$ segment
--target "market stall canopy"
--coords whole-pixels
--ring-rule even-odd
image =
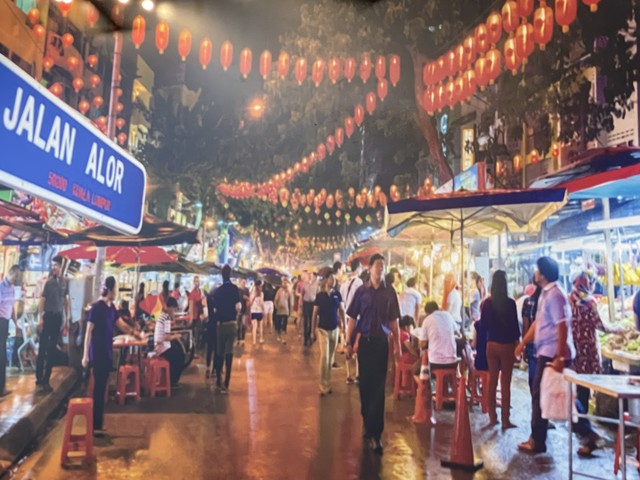
[[[258,268],[256,271],[261,274],[266,276],[285,277],[289,275],[287,273],[272,267],[261,267],[263,268]]]
[[[260,277],[260,275],[258,272],[240,267],[235,267],[237,268],[232,269],[232,277],[237,278],[254,279]]]
[[[69,241],[67,236],[55,231],[48,227],[45,223],[40,221],[10,220],[4,218],[0,218],[0,242],[4,245],[30,245],[53,244],[59,245],[73,243]]]
[[[449,194],[439,195],[426,199],[407,199],[387,204],[385,220],[385,228],[392,237],[404,231],[419,236],[423,231],[428,236],[436,230],[448,232],[452,237],[455,232],[459,232],[465,236],[477,238],[489,237],[506,231],[527,233],[538,230],[544,220],[555,212],[567,202],[567,194],[565,189],[552,189],[524,190],[495,190],[484,192],[456,192]]]
[[[129,247],[125,246],[121,247],[112,246],[106,248],[105,261],[123,265],[151,265],[171,262],[175,262],[177,258],[171,255],[161,248],[152,246],[146,247]],[[96,260],[97,246],[82,245],[77,247],[59,252],[61,256],[73,260]]]
[[[138,235],[124,235],[111,230],[109,228],[102,226],[93,227],[76,233],[70,236],[69,240],[73,243],[79,243],[90,242],[98,246],[166,246],[186,243],[187,244],[194,244],[199,243],[196,230],[185,227],[147,215],[144,219],[142,227]]]
[[[190,261],[184,258],[179,258],[174,261],[158,263],[151,263],[146,265],[142,265],[138,268],[138,272],[142,273],[147,272],[187,273],[190,273],[198,275],[208,275],[209,273],[208,269],[204,266]],[[128,270],[132,270],[134,267],[130,266]]]
[[[607,148],[593,149],[586,152],[570,165],[554,173],[538,179],[531,184],[531,188],[544,188],[555,187],[566,188],[570,199],[614,198],[619,197],[633,198],[640,195],[640,148],[617,147],[615,148]]]
[[[18,205],[2,200],[0,200],[0,218],[5,219],[26,219],[39,220],[39,215],[35,212],[31,210],[26,209]]]
[[[221,267],[216,264],[212,262],[204,262],[202,263],[198,263],[197,265],[203,270],[204,274],[209,275],[219,275],[221,272]]]

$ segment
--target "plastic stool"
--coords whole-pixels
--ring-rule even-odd
[[[413,365],[401,361],[397,363],[396,362],[394,388],[394,398],[399,399],[401,395],[408,395],[412,397],[416,395],[416,384],[413,375]]]
[[[444,402],[456,402],[457,378],[457,367],[455,368],[440,369],[432,370],[432,373],[435,378],[436,383],[435,394],[435,410],[441,410]],[[448,393],[448,386],[451,386],[452,392]]]
[[[471,393],[471,404],[480,404],[482,409],[482,413],[488,413],[488,388],[490,375],[488,371],[473,370],[470,378],[469,385]]]
[[[151,397],[155,397],[159,393],[164,392],[168,398],[171,396],[170,365],[167,360],[160,358],[153,358],[150,363],[151,374],[149,381],[149,393]]]
[[[61,455],[61,465],[65,464],[69,458],[69,454],[73,452],[84,452],[85,455],[84,462],[89,464],[93,458],[93,398],[74,398],[69,401],[67,412],[65,429]],[[73,421],[76,416],[84,416],[86,423],[86,429],[84,434],[76,435],[72,434]]]
[[[140,399],[140,371],[138,365],[122,365],[119,369],[118,373],[117,388],[117,393],[119,404],[123,405],[125,403],[126,397],[131,396],[135,397],[136,402]],[[129,381],[130,377],[133,377],[133,390],[128,390]]]
[[[615,453],[614,458],[614,475],[618,473],[620,466],[620,457],[623,457],[623,461],[626,461],[626,457],[624,453],[621,456],[621,440],[618,432],[616,435]],[[640,464],[640,462],[640,428],[638,428],[638,440],[636,458]],[[626,422],[630,421],[630,417],[629,413],[624,412],[624,421]],[[640,466],[639,464],[638,469],[640,473]]]

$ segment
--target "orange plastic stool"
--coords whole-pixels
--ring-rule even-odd
[[[432,374],[435,378],[436,385],[435,392],[435,410],[441,410],[443,406],[444,402],[455,402],[456,398],[457,384],[457,366],[456,368],[438,369],[432,370]],[[448,394],[449,386],[452,392]]]
[[[616,439],[614,461],[614,475],[618,473],[620,466],[620,457],[622,456],[624,459],[624,454],[621,455],[621,439],[617,432]],[[636,458],[640,464],[640,462],[640,428],[638,428],[638,440]],[[626,422],[630,421],[630,417],[628,413],[624,413],[624,421]],[[640,473],[640,466],[639,464],[638,469]]]
[[[151,397],[155,397],[159,393],[164,392],[168,398],[171,396],[170,365],[167,360],[160,358],[153,358],[150,363],[151,374],[149,380],[149,392]]]
[[[90,463],[93,458],[93,398],[74,398],[69,401],[61,455],[61,465],[63,465],[68,461],[70,453],[80,452],[84,452],[84,463]],[[86,429],[84,434],[76,435],[72,434],[73,421],[76,416],[84,416],[86,423]]]
[[[394,398],[399,399],[401,395],[408,395],[412,397],[416,395],[416,384],[413,375],[413,365],[401,361],[396,364],[395,370],[394,393]]]
[[[471,404],[480,404],[482,409],[482,413],[487,413],[488,409],[488,398],[489,372],[474,369],[471,374],[469,385],[471,393]]]
[[[117,393],[119,404],[123,405],[125,403],[126,397],[130,396],[134,397],[137,402],[140,398],[140,373],[138,365],[122,365],[119,369],[118,373],[117,388]],[[128,389],[129,381],[130,377],[133,377],[132,384],[132,389]]]

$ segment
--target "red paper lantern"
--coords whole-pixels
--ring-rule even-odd
[[[535,149],[530,152],[529,157],[530,163],[533,164],[537,163],[540,159],[540,155],[537,149]]]
[[[340,59],[336,58],[337,57],[332,57],[329,62],[328,75],[332,83],[332,84],[336,84],[339,79],[341,75],[341,64]]]
[[[78,110],[84,115],[89,110],[90,106],[89,102],[84,99],[83,99],[79,102],[78,106]]]
[[[179,33],[178,40],[178,51],[182,61],[186,61],[186,59],[190,53],[192,45],[192,35],[190,31],[185,28]]]
[[[348,115],[345,119],[344,123],[345,127],[345,132],[348,138],[351,138],[354,132],[355,127],[354,124],[354,118]]]
[[[272,60],[272,53],[268,50],[264,50],[260,57],[260,73],[263,79],[266,80],[271,72]]]
[[[475,44],[476,52],[480,55],[485,54],[489,47],[489,42],[488,29],[486,24],[482,23],[476,27],[474,34],[475,40]]]
[[[533,53],[535,45],[533,35],[533,26],[529,23],[522,23],[518,28],[516,34],[516,52],[522,61],[523,65],[527,63],[527,58]]]
[[[146,32],[146,21],[141,15],[137,15],[134,19],[132,25],[132,40],[134,44],[136,49],[139,49],[141,45],[144,41]]]
[[[63,93],[64,89],[60,83],[56,82],[49,87],[49,91],[57,97],[61,97],[62,93]]]
[[[534,0],[517,0],[517,12],[519,16],[525,18],[529,17],[533,11],[534,5]]]
[[[123,129],[126,124],[125,118],[119,117],[116,119],[116,127],[121,130],[122,129]]]
[[[456,75],[461,71],[466,68],[467,64],[466,62],[465,51],[464,46],[461,44],[456,47],[455,52],[455,59],[456,63],[454,72],[452,72],[452,77]]]
[[[117,136],[118,143],[121,145],[124,145],[127,139],[127,134],[124,132],[120,132]]]
[[[432,62],[430,63],[426,63],[423,67],[423,72],[422,70],[423,78],[423,82],[426,88],[437,83],[436,76],[436,62]]]
[[[55,62],[54,61],[50,56],[44,56],[43,59],[43,67],[46,72],[49,72],[50,70],[53,66]]]
[[[465,67],[473,64],[476,57],[476,48],[475,35],[470,36],[466,37],[463,43],[464,55],[464,59]]]
[[[83,78],[79,77],[75,77],[72,82],[72,86],[75,92],[78,93],[83,87],[84,89],[84,82]]]
[[[40,20],[40,11],[37,7],[33,7],[28,11],[27,16],[31,24],[34,25]]]
[[[556,21],[562,28],[563,33],[568,32],[570,24],[576,19],[577,11],[577,0],[555,0],[555,15]]]
[[[464,96],[464,79],[461,75],[460,77],[456,78],[454,82],[454,91],[452,100],[454,105],[462,101]]]
[[[516,40],[514,37],[510,37],[505,41],[504,48],[504,59],[506,68],[512,71],[512,74],[515,75],[520,67],[522,62],[522,58],[518,56],[516,49]]]
[[[557,142],[553,142],[551,145],[550,153],[552,158],[556,159],[560,156],[561,148],[560,144]]]
[[[280,52],[278,60],[278,74],[282,80],[288,75],[290,67],[290,55],[286,52]]]
[[[61,40],[64,47],[65,48],[67,48],[74,44],[74,39],[73,35],[69,33],[66,33],[62,35]]]
[[[488,42],[494,45],[499,42],[502,36],[503,28],[502,22],[502,18],[501,14],[497,12],[492,12],[489,16],[486,23],[487,27],[488,37]]]
[[[119,26],[122,26],[124,21],[124,5],[120,3],[118,3],[112,8],[110,17],[113,22],[114,23]]]
[[[488,76],[489,84],[493,84],[500,74],[502,69],[502,56],[500,51],[494,46],[486,53]]]
[[[462,98],[465,100],[471,97],[475,93],[477,86],[476,78],[474,69],[470,69],[465,71],[463,75],[463,83]]]
[[[357,126],[361,126],[364,120],[364,107],[360,104],[358,104],[354,109],[354,119]]]
[[[518,13],[518,9],[516,1],[512,0],[507,0],[502,9],[502,26],[505,32],[509,33],[513,33],[517,28],[519,24],[520,19]]]
[[[369,54],[364,54],[361,62],[359,71],[360,77],[363,83],[367,83],[368,79],[370,78],[372,67],[372,63]]]
[[[338,126],[335,130],[335,141],[338,148],[339,148],[343,145],[344,139],[344,129]]]
[[[356,61],[353,57],[349,57],[345,60],[344,65],[344,75],[348,82],[350,84],[355,75],[356,71]]]
[[[377,89],[377,92],[378,96],[383,103],[388,93],[388,81],[384,78],[378,81]]]
[[[455,48],[445,54],[445,70],[444,68],[445,77],[453,78],[455,74],[458,65],[458,61]]]
[[[66,59],[66,63],[69,70],[73,71],[79,67],[80,61],[78,57],[71,55],[73,56],[68,56]]]
[[[312,70],[312,80],[317,88],[322,81],[323,77],[325,65],[323,59],[318,59],[313,63]]]
[[[486,57],[480,57],[475,63],[474,68],[476,84],[483,90],[489,81],[488,70],[488,63]]]
[[[213,44],[211,40],[207,37],[202,40],[200,44],[199,55],[199,61],[201,65],[203,70],[206,70],[211,61]]]
[[[326,148],[324,144],[325,143],[320,143],[317,147],[316,153],[317,155],[318,161],[322,161],[325,159],[326,155]]]
[[[32,29],[32,30],[34,34],[37,38],[43,38],[45,35],[46,31],[44,27],[40,24],[36,24]]]
[[[233,46],[230,41],[226,40],[221,46],[220,55],[220,62],[223,69],[226,72],[232,63],[233,53]]]
[[[89,83],[92,88],[96,88],[100,85],[101,81],[100,77],[96,74],[92,74],[89,78]]]
[[[100,16],[99,12],[92,3],[88,2],[85,2],[85,10],[87,22],[89,23],[91,27],[94,27],[95,25],[98,21]]]
[[[373,114],[376,108],[376,96],[373,92],[369,92],[366,97],[366,101],[365,103],[367,112],[371,115]]]
[[[545,50],[546,46],[552,38],[553,34],[553,10],[545,4],[544,0],[543,0],[539,8],[535,10],[533,20],[533,34],[534,42],[539,45],[541,50]]]
[[[335,137],[332,135],[328,135],[325,144],[326,142],[326,146],[328,153],[329,151],[329,155],[332,155],[335,150],[336,144]]]
[[[438,111],[442,111],[440,110],[446,105],[447,101],[447,89],[445,85],[441,84],[437,87],[435,99],[436,98],[435,106]]]
[[[66,17],[71,9],[72,7],[72,0],[60,0],[55,2],[58,8],[64,17]]]
[[[296,62],[294,69],[294,76],[298,84],[298,85],[302,85],[306,78],[307,74],[307,69],[308,67],[306,59],[303,57],[299,57]]]
[[[582,0],[584,4],[590,7],[590,11],[592,12],[596,12],[598,9],[598,5],[600,1],[601,0]]]
[[[434,83],[437,83],[441,81],[445,78],[446,74],[446,60],[444,56],[443,56],[438,58],[438,59],[435,63],[435,72]]]
[[[515,171],[520,171],[523,165],[522,158],[522,156],[518,154],[519,155],[515,155],[513,159],[513,167]]]
[[[170,32],[168,23],[162,19],[156,26],[155,35],[155,39],[156,47],[161,55],[163,54],[168,45]]]
[[[104,103],[104,99],[100,96],[95,96],[92,100],[92,104],[96,109],[100,109]]]
[[[88,64],[90,68],[95,68],[95,67],[98,63],[98,56],[94,54],[90,54],[87,58],[87,64]]]
[[[124,109],[124,105],[122,103],[118,102],[117,101],[115,108],[115,109],[117,113],[121,113]]]
[[[390,56],[389,61],[389,79],[394,88],[398,83],[400,79],[400,70],[401,66],[400,61],[400,57],[394,54]]]
[[[431,116],[435,110],[435,91],[430,88],[424,90],[422,100],[422,105],[425,111]]]
[[[385,78],[386,72],[386,57],[381,55],[377,57],[376,61],[375,70],[375,74],[378,80]]]
[[[241,51],[240,58],[240,71],[244,79],[246,79],[250,73],[252,68],[252,51],[248,48],[246,48]]]

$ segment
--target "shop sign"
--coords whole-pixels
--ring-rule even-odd
[[[115,230],[128,234],[138,234],[142,225],[147,172],[140,163],[91,125],[86,118],[54,96],[5,57],[0,54],[0,174],[0,183],[36,196],[82,215]]]
[[[584,212],[595,208],[596,204],[595,199],[587,199],[589,200],[585,200],[581,201],[581,210]]]
[[[450,193],[454,191],[464,190],[467,191],[480,191],[485,190],[485,162],[478,162],[468,169],[455,176],[454,179],[447,182],[437,189],[435,193]]]
[[[472,167],[474,163],[475,159],[474,151],[475,147],[474,148],[475,133],[474,128],[463,128],[462,131],[461,166],[461,171],[465,171]]]

